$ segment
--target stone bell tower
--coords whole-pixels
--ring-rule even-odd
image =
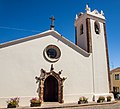
[[[91,54],[91,61],[93,77],[93,93],[98,94],[105,93],[109,93],[110,84],[109,73],[109,67],[108,54],[108,50],[106,38],[106,34],[105,19],[103,11],[100,12],[100,13],[95,9],[93,12],[86,4],[86,11],[85,13],[81,13],[78,15],[76,15],[75,24],[74,22],[75,28],[75,33],[76,41],[75,41],[78,46],[87,52]]]
[[[91,12],[91,10],[88,6],[87,4],[86,6],[86,13],[82,13],[82,12],[78,15],[76,15],[75,25],[75,29],[76,45],[77,45],[86,51],[90,53],[92,53],[92,41],[93,36],[98,36],[96,37],[101,36],[102,38],[102,34],[104,37],[104,31],[105,33],[104,27],[103,27],[105,23],[105,19],[103,11],[102,10],[100,14],[97,10],[95,10]]]

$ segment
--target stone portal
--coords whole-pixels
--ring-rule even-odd
[[[36,77],[37,82],[35,83],[39,82],[38,89],[37,91],[40,99],[45,102],[57,102],[62,103],[64,102],[63,97],[63,83],[66,78],[65,77],[61,78],[60,75],[62,71],[62,70],[57,73],[55,72],[54,71],[53,65],[51,65],[51,67],[50,72],[46,72],[45,70],[41,69],[41,72],[40,77]]]

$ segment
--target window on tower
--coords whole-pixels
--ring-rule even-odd
[[[80,29],[80,35],[84,34],[83,33],[83,24],[81,24]]]
[[[101,33],[100,32],[100,25],[98,21],[95,21],[94,26],[96,35],[97,34]]]

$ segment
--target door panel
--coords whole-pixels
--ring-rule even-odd
[[[58,82],[56,78],[52,76],[50,76],[46,78],[44,85],[44,102],[58,102]]]

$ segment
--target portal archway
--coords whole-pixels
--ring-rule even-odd
[[[37,79],[36,83],[40,82],[39,83],[38,87],[39,86],[37,90],[39,97],[41,100],[41,101],[45,102],[43,101],[48,102],[57,102],[62,103],[64,102],[63,97],[63,82],[67,79],[64,77],[60,77],[62,70],[57,73],[53,71],[54,69],[52,64],[51,67],[50,72],[46,72],[45,70],[41,69],[41,72],[40,77],[35,77],[36,81]]]
[[[44,102],[58,102],[58,81],[57,80],[54,76],[50,75],[52,76],[48,76],[45,81],[44,84],[44,97],[43,95]]]

